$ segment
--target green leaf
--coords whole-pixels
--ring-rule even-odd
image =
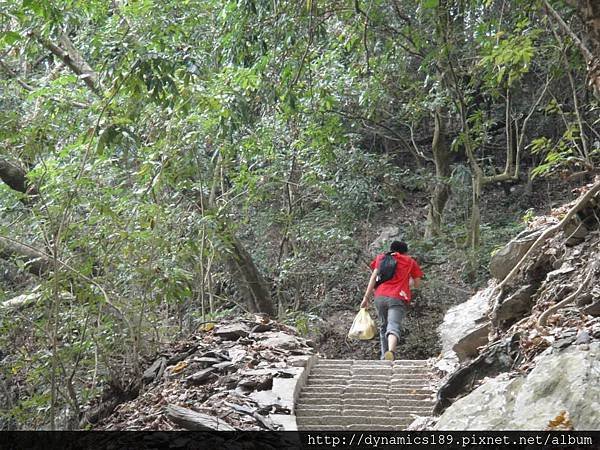
[[[422,6],[426,9],[430,9],[437,8],[439,5],[439,0],[423,0]]]
[[[12,31],[8,31],[4,32],[0,32],[0,40],[4,41],[6,44],[11,45],[20,40],[21,40],[21,36],[19,33]]]

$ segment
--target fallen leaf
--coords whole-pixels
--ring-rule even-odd
[[[215,324],[211,322],[208,322],[203,324],[199,327],[199,331],[206,332],[213,330],[215,328]]]
[[[553,419],[549,421],[547,429],[552,430],[560,429],[561,430],[573,430],[573,425],[569,417],[568,412],[563,410]]]
[[[180,372],[188,366],[188,362],[184,360],[185,361],[181,361],[174,366],[171,370],[172,373],[178,373]]]

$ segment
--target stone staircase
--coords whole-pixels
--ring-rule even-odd
[[[295,411],[298,430],[403,430],[414,420],[414,416],[427,416],[432,414],[434,403],[434,392],[430,386],[430,369],[425,361],[415,360],[380,361],[372,360],[331,360],[319,359],[313,367],[296,403]]]

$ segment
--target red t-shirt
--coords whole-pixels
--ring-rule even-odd
[[[411,297],[411,293],[409,285],[410,278],[421,278],[424,274],[416,261],[407,255],[396,253],[391,254],[396,260],[396,270],[393,277],[389,280],[382,283],[375,289],[375,296],[384,296],[402,300],[409,304]],[[371,269],[379,268],[378,267],[385,254],[379,254],[370,264]]]

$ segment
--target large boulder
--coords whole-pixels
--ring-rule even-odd
[[[537,286],[530,284],[522,286],[515,292],[505,299],[501,299],[495,306],[493,311],[494,323],[496,326],[500,325],[501,327],[504,322],[512,323],[514,320],[519,319],[531,313],[531,309],[534,303],[532,297],[537,290]]]
[[[561,352],[554,349],[542,353],[538,358],[536,367],[528,374],[509,379],[506,373],[491,379],[468,395],[458,400],[448,408],[440,418],[434,429],[442,430],[542,430],[563,411],[567,412],[575,430],[600,430],[600,341],[584,346],[571,346]]]
[[[504,279],[527,252],[543,231],[541,228],[536,230],[526,230],[522,232],[514,239],[501,249],[496,252],[491,258],[489,268],[491,276],[500,281]]]
[[[479,291],[466,302],[462,303],[451,308],[446,313],[442,324],[438,329],[441,338],[442,352],[456,351],[459,358],[463,359],[477,354],[477,347],[487,343],[487,331],[482,330],[487,327],[488,315],[492,302],[492,295],[494,286],[491,282],[488,287]]]

